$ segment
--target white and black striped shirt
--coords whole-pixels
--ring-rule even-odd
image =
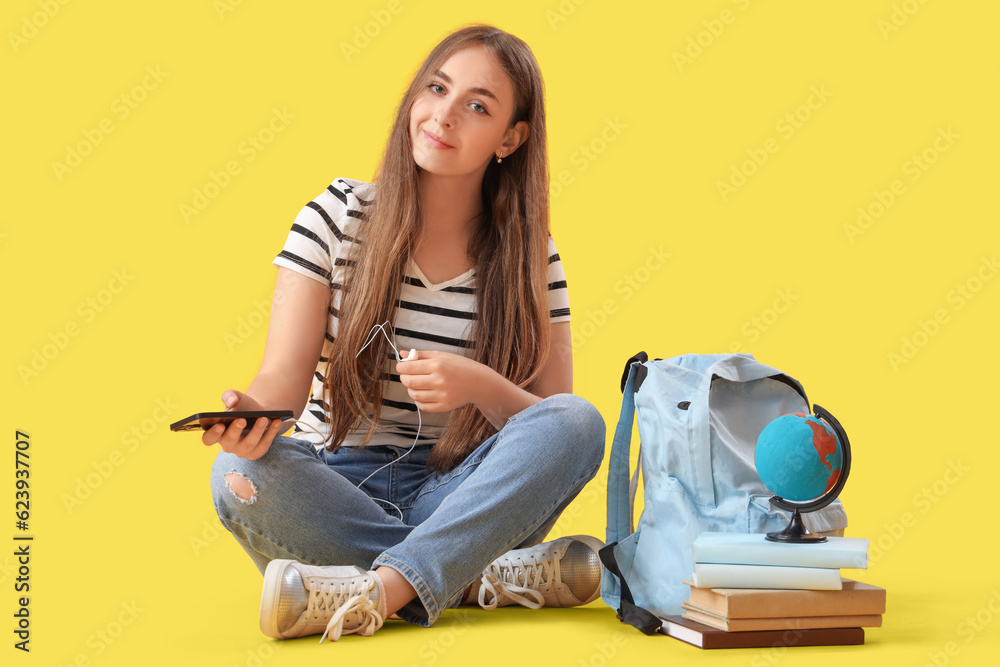
[[[273,262],[276,266],[288,268],[330,286],[333,296],[325,341],[314,376],[309,400],[300,419],[308,426],[296,424],[293,436],[310,441],[318,446],[329,432],[323,398],[323,381],[331,348],[338,331],[338,312],[348,253],[359,233],[364,211],[373,200],[375,188],[372,184],[339,177],[321,194],[303,208],[295,219],[282,251]],[[469,357],[474,346],[471,332],[476,310],[474,269],[443,283],[432,284],[412,261],[407,265],[394,322],[393,344],[400,350],[440,350]],[[386,373],[390,383],[383,395],[383,406],[377,434],[372,444],[411,446],[417,433],[417,409],[394,371],[394,360],[386,360]],[[551,323],[570,320],[568,293],[562,265],[554,243],[550,236],[548,278]],[[450,413],[422,413],[419,444],[433,444],[440,436]],[[343,446],[355,446],[363,440],[364,428],[346,436]]]

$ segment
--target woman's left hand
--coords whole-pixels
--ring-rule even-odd
[[[428,412],[441,412],[451,410],[470,403],[477,403],[480,394],[493,377],[501,377],[491,369],[471,359],[462,356],[440,351],[418,351],[416,359],[397,362],[396,369],[400,380],[419,409]]]

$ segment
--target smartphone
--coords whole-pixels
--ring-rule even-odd
[[[247,425],[243,432],[243,436],[251,431],[258,418],[263,417],[270,419],[294,420],[294,413],[290,410],[266,410],[264,411],[229,411],[197,413],[170,425],[170,430],[178,432],[185,431],[208,430],[213,426],[220,423],[227,426],[235,420],[241,418],[246,419]]]

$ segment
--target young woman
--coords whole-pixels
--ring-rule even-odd
[[[568,297],[561,262],[549,232],[547,156],[542,81],[533,53],[521,40],[495,28],[476,25],[452,33],[429,54],[402,99],[374,184],[339,178],[298,214],[281,254],[266,346],[260,370],[245,392],[229,390],[221,396],[228,410],[290,409],[302,415],[291,437],[279,436],[286,426],[261,418],[244,437],[242,420],[204,432],[203,443],[222,446],[211,476],[218,515],[265,575],[260,627],[269,636],[372,634],[390,614],[429,627],[447,607],[477,600],[485,609],[507,604],[571,606],[596,600],[600,588],[599,539],[579,535],[539,545],[561,512],[595,474],[602,460],[605,425],[595,408],[572,393]]]

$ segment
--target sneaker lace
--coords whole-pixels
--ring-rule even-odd
[[[532,555],[526,563],[521,557],[504,561],[495,561],[484,571],[479,592],[479,603],[482,608],[488,610],[494,610],[504,598],[528,608],[538,609],[545,605],[544,593],[561,584],[558,558],[537,558]]]
[[[338,641],[342,634],[360,634],[364,636],[372,636],[382,625],[384,620],[375,603],[368,597],[367,592],[369,587],[368,583],[351,582],[345,585],[319,580],[310,587],[310,594],[305,613],[308,617],[318,622],[329,616],[327,627],[321,638],[320,644],[329,636],[334,641]],[[344,631],[344,623],[350,620],[357,621],[357,627]]]

